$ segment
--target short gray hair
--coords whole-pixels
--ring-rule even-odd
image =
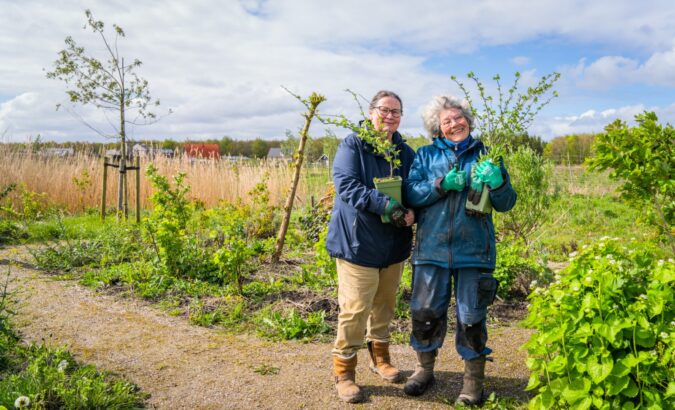
[[[379,100],[386,97],[390,97],[394,98],[398,101],[400,105],[402,111],[403,107],[402,100],[395,92],[387,90],[381,90],[375,94],[371,100],[369,104],[369,112],[376,108],[377,104]]]
[[[474,131],[475,125],[474,118],[469,103],[464,99],[460,99],[451,95],[446,96],[435,96],[425,107],[422,114],[424,125],[431,138],[435,138],[441,135],[440,122],[440,115],[443,110],[452,109],[458,109],[466,119],[470,127],[470,131]]]

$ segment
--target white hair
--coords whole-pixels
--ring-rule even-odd
[[[472,112],[469,104],[467,100],[458,98],[449,94],[448,96],[435,96],[425,107],[422,114],[424,125],[431,138],[436,138],[441,134],[440,123],[440,115],[443,110],[452,109],[458,109],[468,122],[471,131],[475,129],[475,124]]]

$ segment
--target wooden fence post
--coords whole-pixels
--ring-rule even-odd
[[[141,210],[141,203],[140,192],[141,194],[140,183],[141,180],[140,175],[140,158],[136,157],[135,165],[136,169],[136,223],[140,223],[141,217],[140,218]]]
[[[103,162],[103,169],[102,186],[101,209],[101,217],[103,222],[105,220],[106,208],[106,202],[107,180],[107,170],[108,166],[107,159],[104,155]]]

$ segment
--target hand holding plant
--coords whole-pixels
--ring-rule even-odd
[[[393,198],[390,198],[385,208],[385,212],[383,216],[383,220],[387,223],[391,223],[398,227],[405,227],[406,225],[405,216],[408,211],[403,205],[398,202]]]
[[[485,160],[485,161],[478,163],[475,168],[475,172],[477,179],[487,184],[491,189],[495,189],[500,187],[504,182],[502,174],[500,168],[489,160]]]
[[[466,185],[466,172],[462,170],[461,172],[457,166],[456,166],[445,176],[441,183],[441,187],[445,192],[452,190],[458,191],[462,191]]]

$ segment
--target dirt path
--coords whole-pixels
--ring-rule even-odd
[[[330,363],[330,345],[325,343],[304,344],[297,342],[272,343],[247,335],[231,336],[217,330],[197,327],[180,318],[171,317],[140,302],[98,294],[71,281],[56,280],[26,266],[11,266],[12,288],[18,292],[19,304],[15,325],[26,340],[46,342],[53,345],[65,345],[81,360],[123,375],[151,395],[147,407],[163,409],[246,409],[347,408],[351,406],[339,403],[334,391]],[[367,369],[365,350],[360,352],[356,381],[366,389],[368,401],[356,408],[401,409],[424,409],[447,408],[448,400],[454,400],[460,390],[462,366],[449,337],[437,365],[437,385],[420,399],[404,396],[401,384],[389,384],[380,380]],[[529,332],[516,326],[492,328],[490,345],[495,350],[493,363],[489,363],[487,388],[499,395],[524,399],[528,373],[524,363],[526,355],[517,348],[528,339]],[[406,345],[395,345],[392,350],[393,362],[409,376],[414,366],[414,352]],[[271,366],[281,369],[277,375],[264,375],[254,372],[262,366]],[[0,248],[0,262],[18,258],[11,250]]]

